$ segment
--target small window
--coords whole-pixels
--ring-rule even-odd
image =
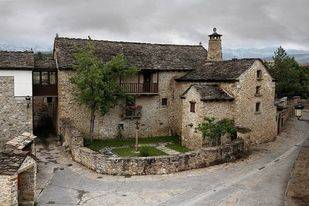
[[[168,99],[166,98],[162,98],[162,106],[167,106],[168,104]]]
[[[47,103],[52,103],[53,102],[53,98],[51,97],[47,97]]]
[[[40,83],[40,72],[33,72],[33,84],[35,85],[39,85]]]
[[[256,86],[256,93],[254,94],[259,95],[260,95],[261,86]]]
[[[257,112],[260,112],[260,107],[261,103],[259,102],[256,103],[255,112],[259,113]]]
[[[50,85],[55,85],[56,83],[56,72],[50,72],[49,75],[49,79]]]
[[[41,84],[44,85],[48,85],[49,83],[49,79],[48,72],[42,72],[41,75]]]
[[[261,70],[257,70],[257,79],[260,80],[262,79],[262,71]]]
[[[190,102],[190,112],[195,113],[195,104],[197,103],[193,102]]]

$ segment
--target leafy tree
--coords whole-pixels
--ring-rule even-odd
[[[292,57],[288,56],[285,50],[281,46],[274,52],[273,61],[274,61],[273,65],[270,65],[270,72],[276,80],[276,93],[278,97],[288,96],[289,97],[296,95],[300,95],[304,98],[308,97],[308,71],[306,75],[306,70],[302,69],[296,60]]]
[[[215,146],[221,144],[221,137],[225,134],[235,135],[237,131],[233,120],[229,119],[224,119],[220,121],[216,121],[215,118],[211,117],[205,117],[203,122],[198,125],[198,130],[202,132],[203,138],[207,139],[211,144]]]
[[[133,75],[139,70],[133,67],[129,67],[128,63],[123,54],[118,54],[109,61],[105,63],[100,60],[96,55],[94,45],[90,39],[89,42],[85,48],[80,50],[74,56],[75,64],[74,62],[73,68],[75,71],[73,75],[70,79],[74,89],[73,94],[78,102],[87,106],[90,111],[90,124],[89,131],[91,139],[93,139],[95,118],[95,113],[98,109],[102,116],[109,112],[108,111],[119,103],[119,101],[127,96],[123,91],[119,83],[119,78],[124,78]]]

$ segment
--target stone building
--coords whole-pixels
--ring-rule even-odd
[[[33,125],[34,133],[41,136],[45,136],[49,133],[56,133],[57,123],[57,108],[58,102],[57,98],[58,94],[57,77],[57,72],[55,62],[53,58],[52,54],[44,54],[40,52],[34,55],[33,83]]]
[[[98,138],[115,138],[120,130],[125,137],[132,137],[135,132],[135,123],[137,118],[141,124],[140,131],[142,137],[177,134],[182,135],[183,145],[193,149],[200,148],[202,144],[202,134],[195,129],[205,116],[211,116],[218,119],[229,118],[234,119],[236,124],[240,128],[245,128],[251,132],[244,134],[238,134],[244,137],[248,145],[272,140],[276,134],[276,111],[274,103],[275,95],[275,85],[262,60],[258,59],[235,59],[226,61],[222,61],[222,54],[221,35],[214,29],[214,33],[210,35],[208,52],[202,45],[177,45],[119,42],[92,40],[98,57],[105,62],[119,53],[123,53],[128,60],[130,65],[135,66],[141,69],[138,75],[120,82],[126,92],[135,96],[134,108],[138,108],[142,111],[126,112],[133,105],[128,105],[124,102],[112,109],[103,117],[98,114],[95,124],[95,132]],[[72,95],[72,86],[69,81],[73,73],[72,66],[74,64],[73,55],[79,48],[84,48],[90,40],[55,37],[54,46],[54,57],[57,63],[58,75],[58,120],[69,118],[82,132],[87,132],[89,127],[89,118],[90,112],[84,107],[77,104]]]
[[[197,148],[201,146],[202,142],[202,137],[196,128],[205,116],[212,117],[219,119],[227,118],[234,119],[236,125],[240,128],[246,128],[251,130],[243,137],[248,145],[271,141],[276,135],[276,129],[277,125],[276,116],[276,107],[274,103],[275,97],[275,85],[262,60],[258,59],[235,59],[231,60],[216,62],[214,61],[205,63],[202,69],[192,71],[180,78],[175,80],[179,82],[194,83],[183,95],[183,115],[182,130],[183,144],[191,148]]]
[[[226,61],[222,60],[222,37],[215,28],[209,38],[208,52],[202,45],[179,45],[124,42],[67,38],[57,36],[54,41],[53,55],[26,53],[31,57],[27,69],[33,70],[33,122],[35,129],[45,125],[57,125],[58,130],[62,119],[70,119],[81,132],[89,132],[90,112],[85,106],[80,105],[74,100],[73,89],[70,79],[73,73],[74,55],[78,50],[85,47],[89,41],[93,42],[96,54],[105,63],[119,53],[124,54],[130,65],[140,68],[140,73],[128,79],[119,79],[119,83],[125,92],[135,97],[133,102],[124,101],[112,109],[103,117],[98,113],[96,114],[95,131],[97,138],[114,138],[120,133],[125,137],[133,137],[135,133],[136,120],[140,122],[140,136],[145,137],[152,136],[173,135],[177,134],[182,136],[183,144],[194,149],[202,146],[202,135],[195,129],[205,116],[212,116],[218,119],[227,118],[234,119],[238,127],[247,129],[248,133],[239,135],[243,137],[248,145],[272,140],[276,133],[276,110],[274,105],[275,93],[275,85],[262,60],[258,59],[235,59]],[[13,120],[32,128],[32,114],[26,122],[25,117],[25,111],[31,111],[31,101],[26,108],[15,110],[16,98],[13,94],[13,77],[2,78],[4,71],[0,70],[1,95],[11,97],[1,98],[0,103],[5,106],[0,109],[0,113],[17,117],[7,122],[1,116],[0,125],[4,131],[14,131],[17,127]],[[0,59],[0,69],[6,68],[2,66],[14,58],[1,54]],[[10,53],[14,57],[25,53]],[[18,72],[25,67],[19,66]],[[27,73],[31,79],[31,70]],[[32,96],[31,88],[28,96]],[[14,63],[20,62],[14,59]],[[27,86],[31,85],[29,80]],[[24,97],[21,101],[25,101]]]
[[[108,114],[103,117],[96,113],[95,132],[103,138],[111,138],[115,137],[120,129],[125,137],[132,137],[135,133],[135,124],[137,119],[141,124],[140,134],[145,137],[152,136],[166,135],[180,133],[181,128],[175,123],[180,122],[181,117],[178,109],[180,90],[175,89],[176,84],[175,79],[200,66],[207,59],[207,52],[202,46],[154,44],[104,41],[99,41],[93,40],[97,55],[102,61],[106,62],[119,53],[123,53],[131,65],[138,67],[142,70],[135,76],[129,79],[121,79],[120,83],[126,92],[135,96],[135,105],[142,105],[142,111],[127,111],[132,107],[124,102],[120,105],[110,110]],[[73,55],[78,49],[86,46],[89,40],[83,39],[56,38],[54,45],[54,54],[58,68],[58,115],[59,119],[68,118],[72,120],[81,131],[88,132],[89,124],[89,110],[75,102],[72,93],[72,86],[69,80],[73,73],[72,69],[73,59]]]
[[[10,141],[6,143],[4,150],[0,152],[0,205],[3,206],[31,205],[34,205],[35,201],[36,181],[37,167],[36,162],[32,155],[34,154],[34,139],[37,138],[29,133],[23,133],[23,134],[10,140]]]
[[[16,136],[24,131],[32,132],[32,100],[31,102],[32,94],[32,70],[34,66],[34,57],[33,52],[26,51],[24,52],[12,52],[0,51],[0,136],[0,150],[4,143],[11,137]]]

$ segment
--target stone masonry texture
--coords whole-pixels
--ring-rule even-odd
[[[73,160],[99,173],[115,175],[142,175],[167,174],[187,170],[205,167],[225,162],[228,162],[242,157],[244,153],[244,145],[243,140],[236,140],[229,144],[219,147],[204,148],[191,152],[180,154],[166,156],[148,157],[119,158],[107,157],[99,153],[93,151],[83,146],[82,133],[81,135],[75,127],[69,122],[61,125],[60,130],[64,136],[65,141],[67,142],[70,148]]]
[[[236,126],[247,128],[251,130],[248,134],[241,136],[244,138],[246,146],[265,142],[273,140],[276,135],[277,130],[276,113],[276,108],[274,104],[275,83],[273,83],[269,74],[262,63],[259,61],[255,61],[251,67],[239,77],[239,81],[230,83],[220,83],[220,87],[230,94],[235,98],[234,101],[205,102],[200,100],[201,98],[198,92],[193,87],[188,91],[183,101],[182,116],[183,121],[182,124],[182,140],[184,145],[192,149],[201,148],[203,143],[201,133],[197,129],[198,124],[202,121],[205,116],[220,119],[227,118],[234,119]],[[189,110],[190,102],[196,102],[196,112],[192,114]],[[262,77],[259,81],[256,77],[257,70],[262,70]],[[260,102],[260,112],[255,112],[255,106],[257,102]],[[256,95],[256,86],[261,86],[260,95]]]
[[[178,72],[170,71],[168,72],[161,72],[157,73],[159,76],[159,92],[157,95],[145,96],[136,96],[136,104],[142,106],[142,116],[139,120],[140,124],[140,136],[146,137],[151,136],[168,135],[171,133],[176,133],[180,134],[180,128],[177,124],[181,118],[181,114],[179,111],[180,106],[179,103],[180,99],[179,97],[183,89],[175,89],[174,79],[184,74],[184,72]],[[72,94],[73,90],[69,80],[72,75],[73,71],[59,71],[58,74],[58,122],[62,119],[70,118],[80,131],[85,132],[89,131],[89,117],[90,113],[88,109],[78,104],[74,99]],[[114,138],[117,134],[117,127],[121,122],[124,126],[123,135],[126,137],[134,137],[135,131],[135,125],[136,119],[127,119],[123,118],[123,103],[114,108],[110,109],[109,113],[102,117],[99,112],[96,113],[95,132],[99,138]],[[168,106],[162,106],[161,104],[162,98],[168,98]]]
[[[14,97],[14,77],[0,77],[0,129],[1,133],[0,142],[0,150],[6,141],[7,141],[11,138],[15,137],[25,131],[32,132],[32,106],[31,102],[28,108],[27,103],[25,97]]]

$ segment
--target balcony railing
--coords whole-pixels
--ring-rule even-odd
[[[122,88],[125,93],[138,94],[157,94],[158,92],[158,83],[120,83],[120,84]]]

